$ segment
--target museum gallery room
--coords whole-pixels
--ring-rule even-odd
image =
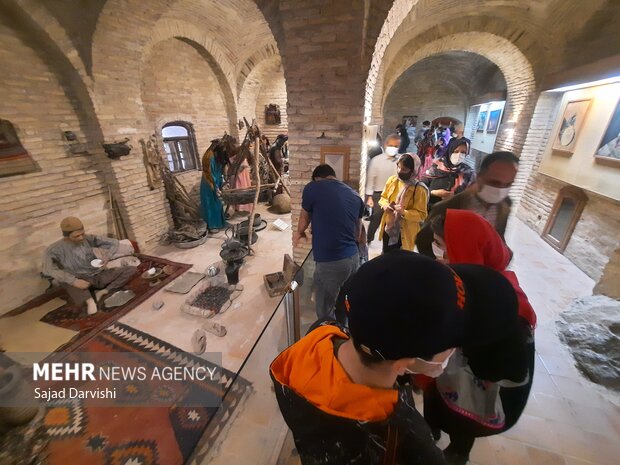
[[[539,465],[616,465],[620,456],[620,6],[619,0],[4,0],[0,1],[0,421],[0,465],[404,464]]]

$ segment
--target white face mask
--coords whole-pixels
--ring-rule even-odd
[[[499,203],[507,197],[511,188],[499,188],[487,185],[484,185],[477,194],[480,199],[487,203],[491,204],[495,204]]]
[[[440,247],[434,242],[431,244],[432,246],[433,253],[437,259],[444,259],[445,257],[445,253],[444,249]]]
[[[448,365],[449,361],[451,357],[454,353],[456,349],[451,349],[445,359],[441,362],[436,362],[424,360],[425,359],[415,358],[414,370],[408,369],[406,371],[407,374],[422,374],[432,378],[436,378],[440,376]]]
[[[398,153],[398,149],[397,147],[389,146],[385,148],[385,151],[386,155],[391,156],[396,156]]]
[[[451,154],[450,159],[451,163],[456,166],[457,165],[461,164],[465,159],[467,155],[462,153],[456,152],[455,152]]]

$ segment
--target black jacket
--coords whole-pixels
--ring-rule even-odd
[[[355,419],[350,412],[337,410],[347,403],[347,385],[330,385],[330,377],[325,375],[335,358],[332,340],[347,339],[345,329],[335,324],[323,324],[278,356],[271,365],[270,372],[275,388],[276,397],[282,414],[294,437],[296,447],[304,465],[379,465],[383,463],[433,465],[445,464],[443,453],[434,445],[429,427],[416,409],[411,386],[398,386],[392,412],[384,418],[372,421]],[[384,462],[388,429],[396,436],[396,462]],[[374,399],[365,399],[352,395],[352,408],[357,408],[366,400],[371,404]],[[323,406],[316,396],[324,383],[325,402]],[[360,386],[349,381],[351,393]],[[315,397],[311,401],[306,398],[305,390]],[[300,382],[299,373],[295,374],[295,370],[302,370]],[[325,368],[325,372],[321,374],[321,368]]]

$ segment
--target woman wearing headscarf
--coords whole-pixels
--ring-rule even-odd
[[[397,164],[397,174],[389,177],[380,198],[379,204],[383,210],[379,231],[379,239],[383,241],[383,252],[400,248],[413,251],[415,244],[415,239],[420,228],[427,215],[428,189],[422,182],[416,180],[416,175],[420,167],[420,161],[417,155],[403,154]]]
[[[443,158],[435,160],[431,168],[426,175],[431,196],[430,201],[431,205],[461,192],[474,183],[476,178],[474,170],[464,162],[469,150],[469,145],[465,140],[452,148],[452,153],[446,153]]]
[[[223,184],[223,177],[224,167],[228,162],[228,157],[219,139],[215,139],[205,153],[202,160],[202,167],[203,171],[201,179],[200,190],[200,200],[201,214],[210,232],[215,233],[225,226],[225,220],[223,206],[219,194]]]
[[[512,253],[492,226],[482,217],[472,211],[448,209],[445,214],[434,218],[431,225],[435,236],[433,250],[439,260],[452,264],[475,264],[487,266],[501,273],[513,285],[518,303],[519,326],[512,335],[493,345],[474,347],[463,347],[455,353],[443,374],[424,388],[424,416],[438,439],[441,429],[450,435],[450,444],[444,452],[449,464],[466,464],[476,437],[494,435],[506,431],[516,423],[525,408],[533,381],[534,367],[534,340],[533,333],[536,323],[536,315],[520,285],[514,272],[505,270],[512,257]],[[475,323],[480,331],[485,331],[485,321]]]
[[[404,125],[399,123],[396,127],[397,134],[400,136],[400,143],[398,152],[399,154],[403,154],[407,152],[408,147],[410,143],[410,140],[406,129]]]
[[[427,177],[427,171],[431,169],[436,152],[433,126],[430,129],[426,130],[423,137],[418,144],[418,157],[420,158],[421,166],[415,178],[423,182]]]

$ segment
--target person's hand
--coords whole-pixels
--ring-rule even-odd
[[[369,206],[367,207],[373,208],[374,206],[374,202],[372,196],[368,196],[367,199],[366,204]]]
[[[72,286],[77,288],[80,289],[85,290],[89,288],[91,284],[88,281],[80,279],[76,279],[72,284]]]
[[[392,208],[394,208],[394,212],[398,215],[402,216],[404,210],[402,206],[403,205],[397,204]]]
[[[454,194],[453,193],[444,189],[438,189],[432,191],[431,194],[439,197],[443,199],[445,199],[450,197]]]
[[[306,242],[308,239],[307,235],[303,232],[295,232],[293,236],[293,246],[296,247],[299,245],[300,241]]]

